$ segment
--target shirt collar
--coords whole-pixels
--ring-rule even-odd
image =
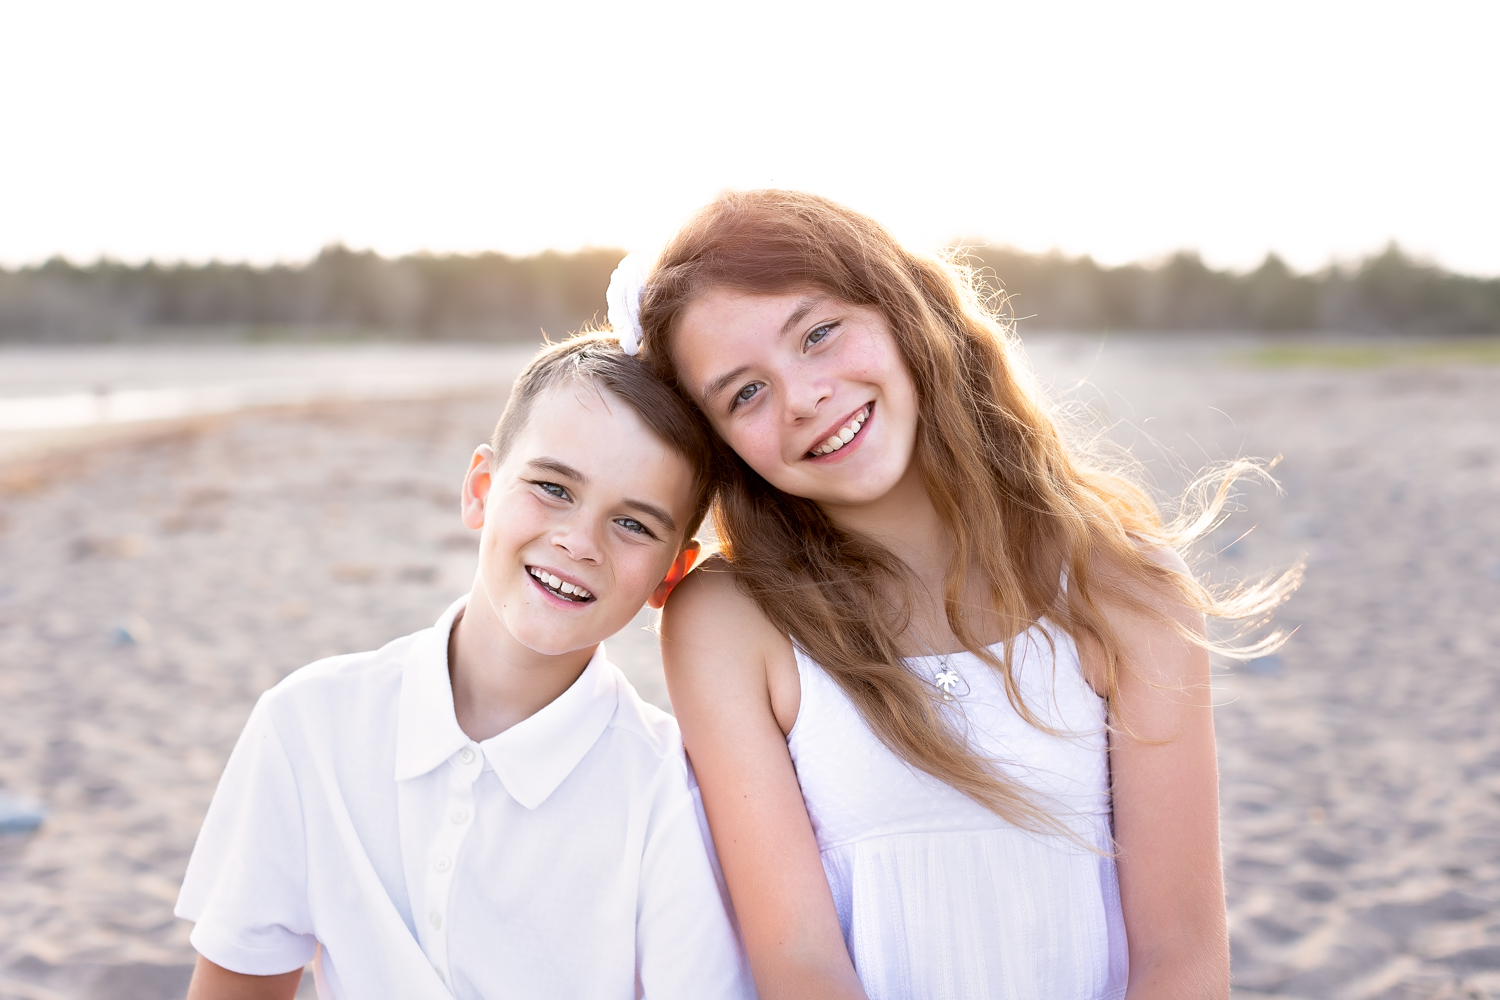
[[[535,809],[556,789],[598,740],[618,707],[618,670],[607,660],[601,643],[580,676],[567,690],[535,714],[478,746],[512,797],[527,809]],[[404,670],[398,715],[395,781],[401,781],[429,772],[471,742],[457,724],[448,666],[448,643],[454,620],[466,604],[467,596],[455,602],[431,629],[420,633]]]
[[[485,756],[513,798],[528,809],[535,809],[556,789],[595,744],[614,715],[618,704],[618,670],[606,660],[602,642],[577,680],[555,700],[515,726],[480,744]]]
[[[445,761],[470,742],[457,723],[448,665],[448,645],[454,622],[467,603],[466,595],[453,603],[431,628],[417,633],[404,665],[398,709],[395,780],[403,781],[426,773]]]

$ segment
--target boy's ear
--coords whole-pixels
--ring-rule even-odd
[[[483,528],[485,521],[485,506],[492,483],[492,465],[494,454],[489,445],[481,444],[474,451],[469,468],[463,483],[461,499],[461,520],[466,527],[477,530]]]
[[[649,607],[660,610],[665,604],[671,592],[691,570],[701,552],[701,546],[697,539],[690,539],[676,558],[666,576],[653,592],[648,600]]]

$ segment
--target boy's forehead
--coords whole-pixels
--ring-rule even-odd
[[[693,475],[688,460],[656,434],[632,407],[600,385],[580,379],[570,379],[544,389],[534,399],[525,425],[510,449],[507,460],[526,465],[542,457],[564,461],[588,478],[604,476],[639,490],[654,489],[661,499],[685,506],[691,502]]]
[[[583,378],[566,378],[542,390],[532,401],[527,421],[528,427],[539,417],[555,422],[560,418],[570,418],[581,422],[615,420],[625,414],[639,424],[640,418],[636,413],[602,386]]]

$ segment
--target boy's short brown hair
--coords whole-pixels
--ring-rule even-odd
[[[686,525],[683,541],[694,537],[708,510],[713,496],[713,454],[709,432],[699,415],[674,391],[655,376],[642,360],[624,353],[615,334],[582,333],[543,348],[517,377],[508,401],[489,442],[497,464],[505,458],[517,435],[524,429],[536,398],[546,390],[567,382],[588,384],[607,391],[631,407],[654,433],[688,462],[693,474],[693,512]]]

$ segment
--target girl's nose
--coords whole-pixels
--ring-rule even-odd
[[[828,380],[820,378],[798,378],[795,374],[785,381],[784,395],[787,415],[794,421],[817,415],[820,405],[832,396],[832,387]]]

